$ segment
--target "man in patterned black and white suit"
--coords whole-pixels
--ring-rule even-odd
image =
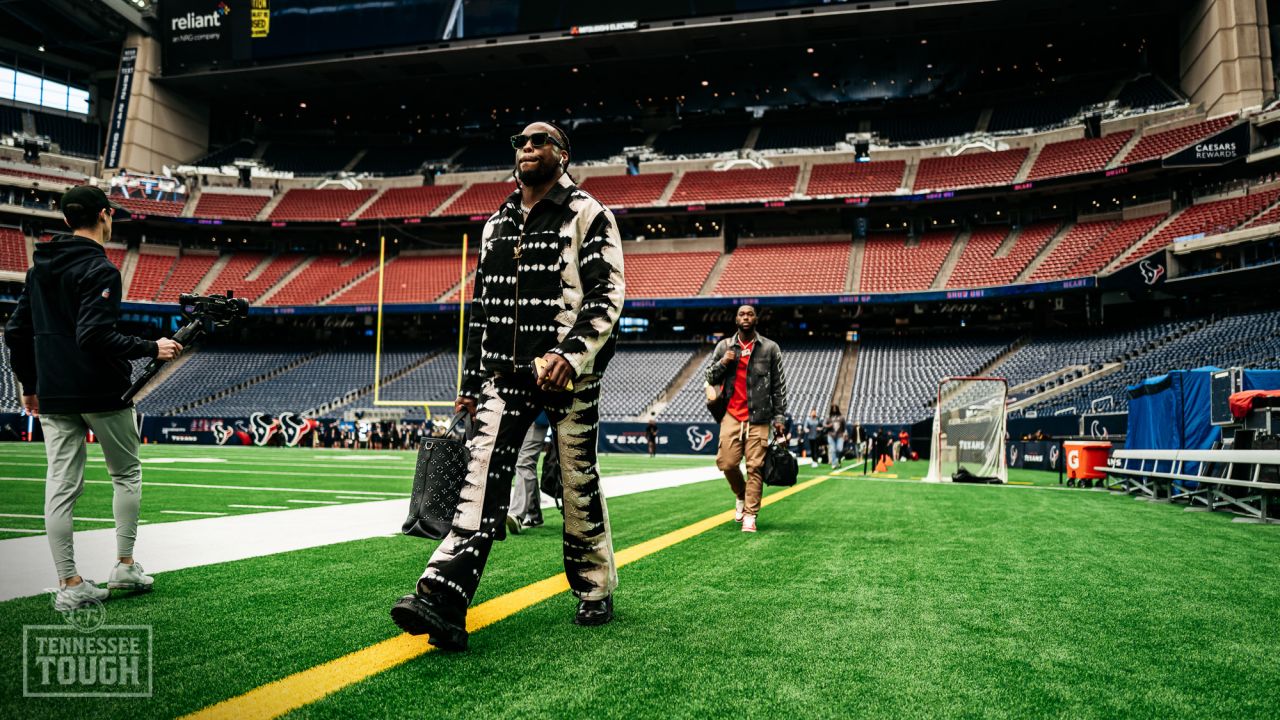
[[[468,474],[452,529],[433,554],[413,594],[401,598],[390,611],[394,622],[409,634],[429,634],[429,642],[444,649],[462,650],[467,646],[466,616],[494,541],[503,537],[508,498],[519,448],[531,423],[545,410],[556,432],[564,496],[564,565],[570,587],[579,600],[575,624],[600,626],[613,618],[612,594],[618,582],[609,523],[597,462],[600,381],[616,345],[615,329],[625,300],[621,240],[611,211],[576,186],[567,173],[571,150],[567,134],[551,123],[534,123],[512,138],[518,187],[486,222],[469,321],[463,384],[455,408],[472,413],[476,422]]]

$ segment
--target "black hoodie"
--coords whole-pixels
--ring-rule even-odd
[[[130,360],[157,356],[157,343],[117,332],[115,326],[120,314],[122,275],[108,259],[102,246],[88,238],[65,234],[36,246],[33,266],[27,273],[25,289],[5,329],[5,341],[9,348],[13,370],[22,385],[24,394],[37,393],[41,412],[53,414],[107,412],[131,406],[120,399],[130,385]]]

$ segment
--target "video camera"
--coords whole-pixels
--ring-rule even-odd
[[[189,349],[205,335],[210,334],[219,329],[223,329],[248,316],[248,302],[242,298],[235,298],[233,290],[224,295],[201,296],[189,294],[180,295],[181,314],[189,321],[173,335],[172,339],[182,345],[185,350]],[[122,398],[127,403],[158,373],[165,361],[153,358]]]

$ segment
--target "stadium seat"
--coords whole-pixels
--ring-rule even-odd
[[[818,164],[813,166],[805,194],[812,197],[879,195],[891,194],[897,191],[902,183],[906,162],[901,160],[858,163],[840,163]]]
[[[687,172],[683,175],[670,200],[673,205],[704,203],[760,201],[789,199],[794,192],[799,170],[796,165],[761,169],[735,169],[723,171],[708,170]]]
[[[771,295],[837,294],[844,292],[851,244],[847,242],[797,242],[776,244],[739,246],[732,254],[712,293],[720,296]]]
[[[427,303],[436,302],[440,296],[458,284],[460,279],[461,265],[459,256],[454,254],[422,256],[401,254],[387,261],[384,271],[384,303]],[[355,283],[333,299],[331,303],[339,305],[377,303],[377,297],[379,276],[375,273]],[[477,254],[468,254],[466,274],[470,275],[475,270],[478,258]]]
[[[201,254],[183,253],[173,265],[169,275],[162,285],[150,299],[155,301],[176,304],[179,300],[179,296],[184,293],[191,293],[199,283],[208,273],[219,257],[213,254]]]
[[[307,256],[300,254],[292,254],[269,256],[265,253],[251,252],[239,252],[234,254],[207,288],[209,293],[225,294],[229,290],[235,291],[236,296],[253,302],[299,264],[305,260]],[[271,260],[254,275],[255,270],[269,258]]]
[[[376,191],[372,189],[351,190],[345,189],[290,189],[272,211],[268,219],[274,221],[339,221],[347,219],[352,213],[373,196]]]
[[[920,162],[913,187],[916,192],[944,190],[980,186],[1011,184],[1029,153],[1027,147],[1003,151],[971,153],[954,156],[925,158]]]
[[[370,256],[321,255],[316,258],[268,299],[264,304],[273,306],[317,304],[340,291],[350,282],[376,267],[377,258]]]
[[[441,214],[448,216],[489,216],[496,212],[501,204],[516,188],[514,181],[501,181],[499,182],[488,182],[474,183],[469,186],[444,209]]]
[[[1236,115],[1228,115],[1175,129],[1144,134],[1126,155],[1121,164],[1126,165],[1163,157],[1220,131],[1232,124],[1236,119]]]
[[[624,269],[626,284],[627,298],[693,297],[698,295],[707,278],[721,254],[714,251],[707,252],[647,253],[634,252],[625,253]]]
[[[898,292],[930,289],[955,240],[955,231],[937,231],[923,234],[916,245],[908,246],[908,238],[903,234],[877,234],[867,236],[861,274],[860,291],[865,292]]]
[[[177,261],[177,255],[161,254],[139,253],[130,285],[125,294],[125,300],[142,301],[152,301],[156,297]]]
[[[1041,150],[1026,180],[1032,181],[1061,176],[1080,174],[1102,170],[1132,136],[1133,131],[1128,130],[1093,139],[1084,138],[1046,144]]]
[[[1008,227],[982,228],[973,231],[953,271],[946,284],[946,288],[966,288],[1008,284],[1013,282],[1058,230],[1061,226],[1057,221],[1030,224],[1015,231],[1018,233],[1013,245],[1002,258],[997,256],[997,252],[1010,232]]]
[[[22,231],[16,228],[0,227],[0,270],[19,272],[26,272],[29,266],[26,247],[26,240]]]
[[[113,193],[111,199],[135,214],[176,217],[181,215],[185,204],[185,200],[153,200],[141,197],[131,197],[122,195],[118,193]]]
[[[201,195],[193,212],[193,217],[238,220],[254,220],[270,200],[272,196],[257,194],[238,194],[205,190]]]
[[[1120,265],[1127,265],[1148,255],[1184,237],[1195,235],[1214,235],[1234,230],[1273,204],[1280,196],[1280,190],[1273,189],[1221,200],[1213,200],[1189,206],[1176,215],[1170,223],[1125,256]]]
[[[366,209],[360,214],[359,219],[387,218],[416,218],[427,217],[459,189],[460,185],[441,185],[405,188],[388,188]]]
[[[671,181],[672,173],[650,173],[652,174],[598,176],[585,179],[580,185],[583,190],[594,197],[607,207],[639,207],[653,205],[661,196]]]

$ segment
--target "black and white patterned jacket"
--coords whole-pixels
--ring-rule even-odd
[[[603,374],[617,342],[614,331],[623,307],[625,291],[621,239],[612,213],[563,174],[555,186],[531,210],[527,218],[521,217],[521,190],[515,190],[485,224],[468,328],[464,375],[460,395],[478,398],[482,383],[493,374],[528,367],[532,360],[549,352],[564,356],[579,376]]]

